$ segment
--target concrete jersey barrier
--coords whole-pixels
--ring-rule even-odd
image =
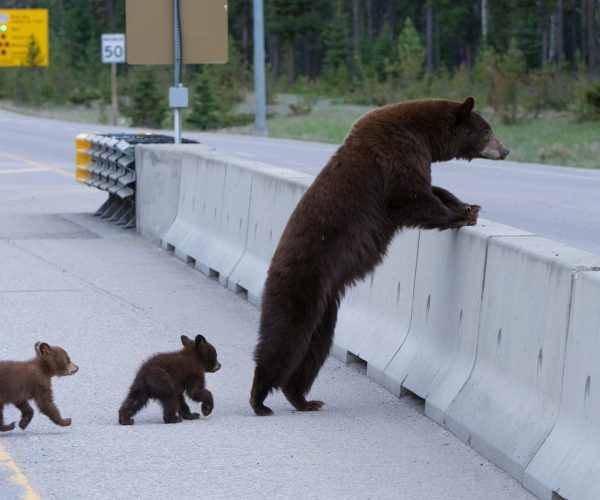
[[[543,498],[600,498],[600,423],[596,418],[600,410],[598,362],[600,321],[600,258],[516,229],[482,220],[478,226],[454,231],[407,231],[397,234],[382,265],[363,281],[348,290],[341,306],[333,353],[345,361],[356,356],[367,363],[367,374],[397,395],[409,390],[425,400],[425,412]],[[222,284],[238,292],[247,292],[250,302],[259,305],[270,260],[289,217],[313,177],[221,154],[204,146],[143,146],[137,148],[138,191],[136,195],[139,233],[164,245],[209,274],[218,274]]]
[[[600,498],[600,420],[600,364],[598,360],[600,353],[600,272],[584,272],[575,276],[573,298],[571,306],[564,375],[562,387],[562,400],[557,422],[549,436],[525,471],[524,485],[538,496],[549,500],[557,498],[582,499],[594,500]]]
[[[470,376],[475,360],[478,338],[479,317],[489,243],[492,238],[532,234],[513,228],[481,219],[478,226],[465,228],[460,231],[421,231],[416,269],[410,328],[406,340],[399,348],[384,371],[384,386],[394,394],[399,395],[408,390],[425,400],[425,413],[439,423],[443,423],[445,412]]]
[[[445,425],[455,434],[522,482],[525,468],[533,458],[556,423],[560,403],[573,279],[575,273],[600,265],[600,257],[538,237],[507,237],[490,239],[479,321],[477,355],[473,371],[467,382],[445,413]]]

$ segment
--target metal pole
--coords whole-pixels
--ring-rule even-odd
[[[180,2],[179,0],[174,0],[174,83],[175,90],[182,86],[182,50],[181,27]],[[174,141],[177,145],[181,143],[181,121],[180,108],[175,106],[174,111],[174,133],[175,137]]]
[[[118,109],[117,86],[117,67],[116,63],[111,63],[111,83],[112,105],[112,125],[117,125],[118,117]]]
[[[254,128],[254,133],[257,135],[267,136],[269,134],[266,117],[266,93],[265,72],[264,27],[263,0],[253,0],[254,34],[254,65],[255,87],[257,105],[256,110]]]

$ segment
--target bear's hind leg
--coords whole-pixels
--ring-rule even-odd
[[[254,411],[257,416],[269,416],[273,414],[273,411],[268,407],[264,405],[264,401],[269,394],[274,389],[273,383],[268,380],[266,376],[261,373],[261,369],[257,366],[255,369],[253,383],[249,402]]]
[[[141,390],[132,388],[119,410],[119,423],[122,425],[133,425],[134,421],[132,417],[146,405],[149,399],[146,393]]]
[[[321,368],[329,354],[331,349],[337,318],[337,313],[339,304],[337,299],[332,299],[329,303],[322,320],[320,324],[312,335],[308,351],[304,359],[290,377],[282,388],[283,394],[294,408],[300,411],[315,411],[320,409],[324,403],[318,400],[307,401],[305,396],[310,390]]]
[[[4,404],[0,402],[0,432],[6,432],[11,431],[15,428],[15,424],[13,421],[11,424],[7,425],[4,424],[3,410]]]
[[[160,399],[161,403],[163,407],[163,417],[164,423],[168,424],[173,423],[178,423],[182,422],[183,418],[177,414],[180,407],[180,394],[176,394],[168,398]]]
[[[15,405],[21,412],[21,418],[18,425],[23,430],[25,430],[31,421],[35,412],[26,399],[25,401],[19,403]]]

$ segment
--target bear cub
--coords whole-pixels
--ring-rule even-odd
[[[41,412],[49,417],[51,421],[57,425],[65,427],[71,425],[71,418],[63,419],[58,408],[54,403],[51,382],[52,376],[67,376],[72,375],[78,371],[78,367],[72,363],[66,351],[59,346],[51,346],[44,342],[38,342],[34,345],[36,356],[33,360],[25,361],[0,361],[0,431],[4,432],[13,430],[16,426],[14,422],[7,425],[4,423],[3,412],[4,405],[13,403],[21,412],[21,418],[18,425],[22,430],[26,429],[33,417],[34,411],[28,401],[33,399]]]
[[[202,403],[201,409],[204,416],[209,416],[214,406],[213,396],[205,387],[205,372],[213,373],[219,370],[221,366],[217,359],[217,353],[214,347],[201,335],[197,335],[194,341],[184,335],[180,337],[184,349],[177,352],[156,354],[143,363],[134,380],[127,396],[119,410],[119,424],[124,425],[133,425],[134,421],[132,417],[146,405],[149,399],[158,399],[163,407],[163,419],[165,423],[180,423],[183,419],[194,420],[201,416],[197,413],[191,413],[185,400],[184,393],[194,401]]]

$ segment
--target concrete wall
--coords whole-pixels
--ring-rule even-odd
[[[478,226],[454,231],[406,231],[396,235],[383,264],[364,281],[349,289],[340,309],[333,354],[344,361],[359,358],[367,364],[367,375],[399,396],[410,391],[425,400],[425,413],[507,471],[541,498],[600,498],[600,420],[599,364],[600,340],[600,258],[511,227],[481,220]],[[140,146],[136,155],[138,231],[233,290],[247,294],[250,301],[259,306],[269,262],[291,212],[312,180],[310,176],[222,154],[204,146],[162,146]]]

